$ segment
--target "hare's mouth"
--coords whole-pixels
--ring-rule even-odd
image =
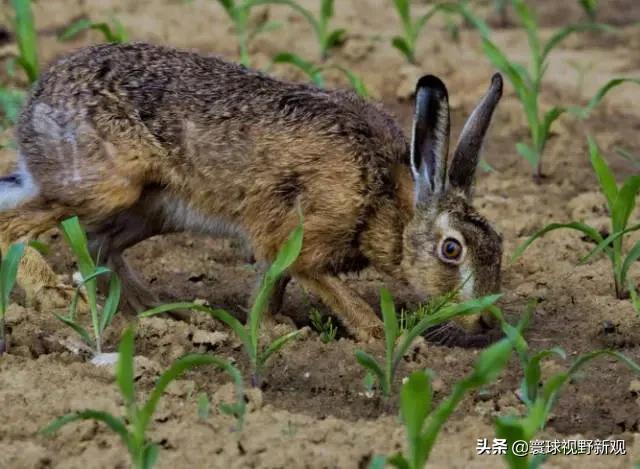
[[[498,340],[502,335],[499,329],[487,327],[486,330],[479,332],[471,332],[467,331],[452,321],[435,326],[427,330],[423,335],[426,340],[433,343],[450,347],[477,348],[483,348]]]

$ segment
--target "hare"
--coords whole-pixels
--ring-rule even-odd
[[[496,73],[486,94],[467,121],[447,171],[450,126],[447,89],[437,77],[425,76],[417,82],[415,116],[410,143],[397,122],[383,109],[347,91],[329,91],[305,84],[288,83],[215,57],[142,43],[100,45],[84,48],[54,63],[35,86],[18,123],[19,165],[16,173],[0,180],[0,248],[5,249],[12,242],[34,238],[67,217],[77,215],[88,230],[92,246],[121,278],[126,301],[136,310],[152,306],[157,300],[129,267],[122,254],[128,248],[157,234],[186,231],[246,238],[259,261],[269,262],[298,221],[297,205],[304,213],[304,244],[300,256],[290,269],[290,276],[329,307],[359,341],[382,336],[382,323],[371,307],[341,279],[340,274],[359,271],[369,265],[412,286],[421,297],[446,292],[462,284],[460,295],[464,299],[499,291],[502,238],[471,205],[474,176],[483,139],[502,92],[502,77]],[[35,250],[28,248],[17,279],[31,301],[42,309],[66,306],[71,287],[58,284],[57,276]],[[486,330],[488,320],[481,315],[461,323],[468,332]],[[281,280],[269,309],[277,314],[289,276]]]

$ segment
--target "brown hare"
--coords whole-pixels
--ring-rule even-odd
[[[4,251],[11,242],[35,238],[67,217],[78,215],[89,232],[92,245],[121,277],[126,299],[135,310],[155,305],[156,299],[128,267],[122,252],[153,235],[184,231],[246,238],[259,261],[269,262],[298,221],[297,204],[304,214],[304,246],[289,275],[327,304],[360,341],[381,335],[381,322],[371,307],[340,278],[340,274],[358,271],[369,265],[411,285],[420,296],[447,292],[462,284],[463,299],[495,292],[500,288],[501,237],[471,206],[472,188],[482,142],[502,92],[501,75],[494,75],[488,93],[469,117],[447,170],[450,126],[447,89],[437,77],[427,75],[417,82],[415,120],[410,143],[395,120],[378,105],[366,102],[351,92],[326,90],[305,84],[287,83],[221,59],[144,43],[100,45],[82,49],[55,62],[35,85],[18,124],[19,166],[16,173],[0,180],[0,246]],[[18,280],[30,300],[43,309],[67,306],[71,287],[58,284],[57,276],[35,250],[29,249],[21,264]],[[279,308],[288,278],[282,279],[269,309],[272,314]],[[463,321],[466,331],[483,328],[482,316]]]

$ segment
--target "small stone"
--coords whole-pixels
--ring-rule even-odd
[[[90,362],[95,365],[98,366],[110,367],[116,365],[118,358],[118,353],[103,353],[96,355],[92,358]]]
[[[194,345],[205,345],[214,348],[224,343],[229,339],[229,335],[227,333],[219,331],[213,331],[213,332],[197,329],[194,333],[191,341],[192,341]]]
[[[635,396],[640,396],[640,379],[635,379],[630,382],[628,390]]]

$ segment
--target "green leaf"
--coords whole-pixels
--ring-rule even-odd
[[[388,459],[388,462],[393,466],[398,469],[412,469],[405,457],[402,454],[398,453]]]
[[[620,277],[623,284],[625,285],[628,272],[633,263],[640,259],[640,241],[637,241],[628,253],[622,265],[621,270],[621,275]]]
[[[551,126],[562,114],[566,112],[566,108],[555,106],[544,115],[541,127],[540,134],[540,144],[542,148],[547,140],[550,133]]]
[[[522,397],[526,399],[526,403],[529,407],[536,400],[539,386],[541,382],[541,373],[540,362],[545,358],[553,356],[557,356],[563,359],[566,359],[566,354],[563,349],[556,347],[551,349],[539,351],[532,356],[525,368],[525,376],[522,383],[523,390]]]
[[[375,455],[371,460],[369,464],[368,469],[384,469],[386,465],[387,462],[386,457],[379,455]]]
[[[310,11],[294,1],[288,0],[248,0],[246,4],[251,6],[262,5],[272,5],[277,4],[289,6],[291,8],[296,11],[305,18],[308,23],[313,27],[317,40],[321,42],[323,34],[323,27]]]
[[[615,178],[609,167],[604,159],[596,142],[592,137],[588,137],[588,143],[591,162],[599,182],[601,189],[607,200],[610,212],[612,211],[616,200],[618,196],[618,190]]]
[[[80,336],[85,343],[95,351],[96,346],[93,339],[87,330],[77,323],[71,318],[64,317],[54,312],[54,316],[59,320],[72,329]]]
[[[579,3],[591,21],[595,21],[597,14],[597,10],[598,0],[579,0]]]
[[[401,414],[404,422],[408,443],[410,456],[409,459],[412,463],[412,467],[423,467],[426,460],[425,448],[422,439],[422,430],[428,416],[431,412],[431,408],[433,392],[429,375],[423,371],[416,371],[411,374],[402,388],[401,395]]]
[[[388,390],[384,388],[386,388],[386,381],[384,372],[382,368],[378,362],[369,354],[365,352],[360,350],[356,350],[355,355],[357,362],[367,370],[371,372],[377,379],[380,384],[383,388],[383,393],[388,396]]]
[[[103,308],[100,326],[100,335],[109,326],[116,312],[117,312],[120,300],[122,287],[121,282],[117,275],[113,273],[110,278],[108,295]]]
[[[334,0],[321,0],[321,7],[320,12],[321,16],[325,22],[334,16]]]
[[[28,245],[34,249],[38,252],[43,255],[48,255],[50,250],[49,247],[46,243],[36,240],[31,240]]]
[[[465,4],[461,2],[462,3],[454,4],[458,11],[468,23],[474,27],[480,33],[483,38],[488,38],[491,32],[491,28],[487,24],[480,16],[475,15],[472,11],[467,8]]]
[[[272,58],[272,63],[285,63],[294,66],[303,71],[318,87],[324,87],[324,81],[318,68],[310,62],[298,55],[290,52],[281,52]]]
[[[640,224],[638,224],[619,232],[614,233],[610,235],[601,242],[587,255],[580,259],[580,264],[584,264],[590,260],[595,256],[601,252],[605,250],[615,241],[626,234],[630,232],[636,231],[640,229]],[[611,254],[608,251],[607,254]]]
[[[524,79],[520,74],[520,70],[513,66],[510,60],[506,56],[493,42],[486,38],[482,39],[483,49],[485,54],[496,68],[505,74],[519,94],[524,90],[526,90],[526,85]]]
[[[128,411],[129,416],[133,415],[136,404],[134,378],[135,380],[134,367],[134,344],[135,334],[132,327],[128,327],[123,333],[118,350],[118,359],[116,367],[116,381]]]
[[[130,437],[125,424],[122,420],[106,412],[94,410],[84,410],[65,415],[52,421],[48,426],[40,431],[45,436],[50,436],[62,427],[72,422],[83,420],[96,420],[104,423],[114,432],[119,435],[124,444],[130,449],[131,447]]]
[[[537,167],[540,159],[539,155],[528,145],[522,142],[518,142],[516,145],[516,149],[521,156],[524,157],[533,168]]]
[[[158,458],[159,452],[159,446],[154,443],[149,443],[145,446],[143,456],[143,469],[152,469],[156,463]]]
[[[70,40],[74,38],[79,34],[91,28],[92,24],[93,24],[91,20],[87,18],[81,18],[74,22],[66,28],[58,35],[58,39],[62,41],[66,41]]]
[[[327,50],[332,48],[342,43],[346,35],[346,29],[336,29],[331,32],[327,37],[325,43],[325,49]]]
[[[20,262],[26,246],[22,243],[17,243],[10,246],[7,253],[0,253],[0,317],[3,316],[9,303],[10,295],[15,283]]]
[[[218,0],[218,2],[225,10],[229,16],[233,18],[234,16],[234,4],[233,0]]]
[[[529,46],[535,62],[540,56],[540,45],[538,33],[538,24],[534,13],[528,6],[524,0],[513,0],[512,3],[515,10],[519,18],[527,33]],[[539,63],[543,62],[540,59]]]
[[[89,252],[87,238],[85,233],[81,226],[78,217],[73,217],[63,221],[61,225],[63,234],[75,257],[81,274],[84,279],[89,278],[94,272],[96,268],[95,264]],[[92,314],[97,316],[96,306],[97,304],[97,286],[95,281],[91,281],[85,285],[90,308],[92,309]],[[93,327],[97,330],[97,324]]]
[[[411,18],[410,5],[409,0],[394,0],[394,5],[404,25],[405,24],[411,24]]]
[[[435,312],[422,318],[412,329],[405,334],[402,341],[396,348],[394,356],[394,364],[393,368],[396,369],[397,365],[413,342],[416,338],[430,328],[458,316],[476,314],[488,308],[496,302],[502,295],[496,294],[473,299],[457,304],[443,305]]]
[[[541,57],[541,62],[545,61],[551,51],[570,35],[576,32],[591,31],[595,31],[612,32],[616,29],[608,25],[596,23],[579,23],[566,26],[557,31],[546,43],[543,49]]]
[[[415,59],[414,52],[404,38],[396,36],[392,40],[391,45],[401,52],[406,59],[411,63],[415,63]]]
[[[0,89],[0,109],[5,118],[0,119],[0,124],[14,125],[17,121],[25,99],[27,94],[21,90],[5,88],[6,89]]]
[[[517,248],[512,256],[512,261],[514,261],[537,239],[552,231],[560,229],[573,229],[581,232],[597,243],[601,243],[603,239],[599,232],[595,229],[583,223],[577,222],[572,222],[570,223],[552,223],[537,231],[532,235],[523,243]]]
[[[386,372],[390,377],[391,373],[391,369],[393,361],[393,355],[396,341],[399,335],[399,329],[394,302],[390,292],[382,286],[380,294],[381,299],[380,300],[385,332],[385,344]]]
[[[629,218],[635,207],[635,202],[636,196],[640,190],[640,175],[635,175],[627,178],[618,192],[618,196],[615,201],[612,208],[612,219],[613,229],[615,232],[624,230],[628,222]]]
[[[337,65],[333,65],[325,68],[331,68],[336,69],[342,72],[347,78],[351,86],[356,92],[359,96],[364,97],[368,97],[369,95],[367,88],[363,81],[355,74],[350,70],[344,67]]]
[[[276,283],[279,278],[297,259],[301,251],[303,243],[303,217],[300,212],[300,219],[298,224],[290,234],[277,253],[275,261],[270,265],[263,279],[262,284],[249,314],[248,323],[248,328],[252,351],[257,356],[259,328],[262,320],[262,315],[267,308],[269,299],[272,294]]]
[[[274,31],[282,27],[282,23],[275,21],[266,21],[258,26],[250,33],[249,38],[250,41],[259,35],[269,32]]]
[[[11,3],[15,13],[14,23],[15,27],[15,32],[20,55],[17,61],[24,69],[31,83],[35,82],[39,75],[39,65],[37,43],[37,33],[31,6],[31,0],[12,0]]]
[[[504,455],[504,457],[508,462],[510,469],[530,469],[528,460],[528,456],[518,456],[514,455],[511,449],[513,442],[518,441],[528,441],[529,439],[527,434],[521,422],[516,418],[512,416],[502,416],[497,418],[495,422],[496,430],[496,437],[507,440],[507,451]]]
[[[590,100],[586,107],[577,107],[571,108],[571,112],[579,117],[579,118],[584,119],[588,118],[591,113],[599,104],[610,90],[624,83],[633,83],[640,84],[640,78],[616,78],[609,81],[597,91],[595,95]]]
[[[507,339],[503,339],[498,342],[490,346],[481,352],[470,377],[466,379],[467,384],[477,387],[485,385],[496,379],[507,364],[511,356],[512,348],[511,342]]]
[[[265,363],[269,359],[271,355],[277,352],[285,345],[289,342],[297,337],[303,330],[295,330],[280,337],[272,342],[261,355],[260,359],[258,360],[260,366]]]

